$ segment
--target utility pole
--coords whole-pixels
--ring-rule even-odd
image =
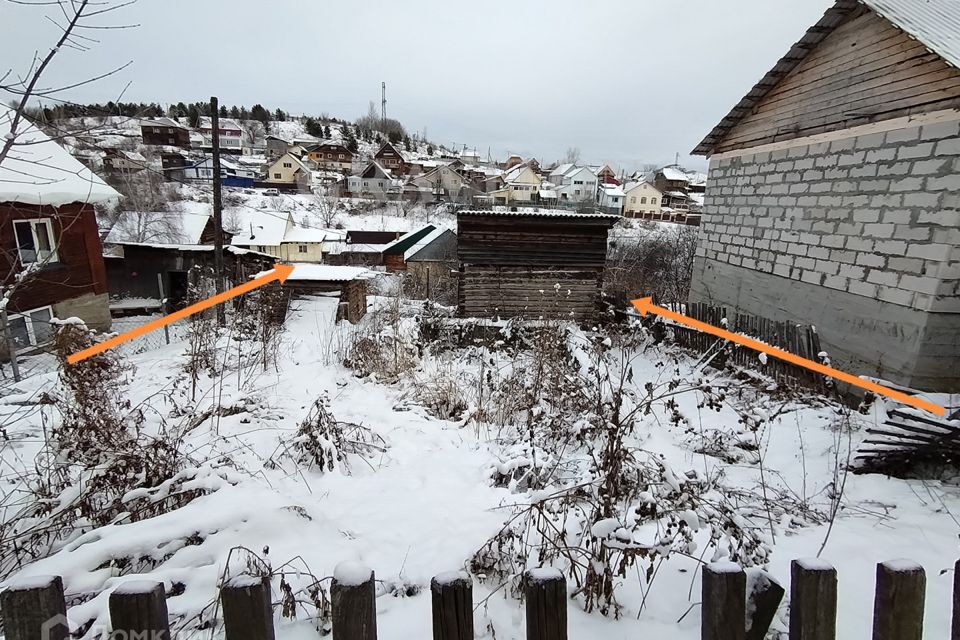
[[[382,111],[382,121],[385,122],[386,120],[386,106],[387,102],[386,97],[386,86],[385,82],[382,82],[382,105],[381,103]]]
[[[215,96],[210,99],[211,111],[213,181],[213,210],[214,232],[214,255],[215,287],[218,294],[224,292],[224,268],[223,245],[222,212],[222,204],[220,160],[218,100]],[[225,310],[224,305],[217,305],[217,320],[219,326],[225,326]]]

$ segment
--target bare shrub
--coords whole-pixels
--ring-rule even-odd
[[[619,305],[627,305],[630,299],[642,295],[652,295],[661,303],[687,303],[692,276],[698,230],[690,227],[674,226],[667,230],[659,229],[651,222],[651,233],[636,240],[632,237],[612,242],[608,255],[604,283],[604,294]]]
[[[323,472],[332,472],[338,468],[346,473],[350,473],[350,456],[356,456],[364,460],[385,449],[383,439],[365,427],[356,424],[337,421],[330,411],[325,396],[316,400],[307,416],[301,423],[294,440],[292,454],[298,463],[311,470]]]

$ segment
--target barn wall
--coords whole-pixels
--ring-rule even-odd
[[[604,265],[606,258],[608,220],[566,219],[543,217],[526,218],[506,216],[461,216],[458,220],[457,249],[459,265],[459,309],[463,316],[490,318],[522,317],[535,319],[545,317],[587,320],[595,318],[600,307]]]
[[[719,303],[747,313],[814,324],[835,361],[864,373],[879,373],[900,383],[957,389],[960,381],[956,363],[960,358],[960,121],[954,120],[756,153],[712,159],[690,300]]]
[[[876,14],[865,10],[834,30],[792,71],[785,76],[725,137],[715,149],[717,153],[826,132],[846,129],[850,126],[950,108],[960,107],[960,72]]]

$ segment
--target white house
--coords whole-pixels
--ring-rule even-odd
[[[220,147],[224,151],[237,153],[242,152],[243,146],[243,128],[236,122],[228,118],[218,118],[219,141]],[[203,138],[202,143],[202,148],[207,148],[212,147],[212,129],[211,118],[202,116],[199,125],[197,128]]]
[[[550,175],[550,181],[556,185],[559,201],[564,202],[573,202],[594,201],[596,197],[598,179],[594,171],[588,167],[569,164],[557,167]]]
[[[183,180],[190,181],[211,181],[213,176],[213,162],[212,157],[205,157],[203,160],[182,168]],[[221,157],[220,162],[221,178],[234,177],[257,179],[257,169],[247,166],[242,166],[232,161]]]
[[[365,197],[384,198],[398,190],[391,173],[376,161],[371,161],[359,175],[352,175],[347,178],[347,191],[355,197]]]
[[[618,215],[622,213],[625,194],[622,188],[617,185],[607,184],[602,185],[597,197],[598,206],[606,213]]]

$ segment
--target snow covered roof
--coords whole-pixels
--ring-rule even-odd
[[[628,193],[639,187],[645,187],[645,189],[651,190],[657,193],[661,193],[652,183],[640,180],[642,181],[638,181],[628,182],[623,188],[624,192]]]
[[[428,234],[421,238],[404,252],[404,260],[408,260],[427,247],[447,232],[450,230],[442,228],[435,228]]]
[[[679,191],[668,191],[664,194],[670,196],[670,197],[681,198],[686,198],[687,194],[683,192]]]
[[[328,230],[317,228],[298,226],[294,226],[286,230],[283,239],[283,243],[321,243],[331,235]]]
[[[0,166],[0,202],[12,202],[35,205],[61,206],[72,203],[101,203],[118,199],[121,195],[35,126],[22,119],[18,124],[15,142]],[[0,142],[5,143],[10,133],[14,112],[10,107],[0,104]]]
[[[558,198],[557,191],[550,189],[541,189],[539,192],[540,197],[547,199],[554,199]]]
[[[575,163],[564,163],[559,165],[552,170],[549,175],[552,176],[563,176],[574,167],[575,167]]]
[[[225,215],[225,229],[235,233],[231,244],[235,246],[279,246],[283,241],[288,225],[291,221],[289,214],[255,210],[247,208],[230,210],[230,215]],[[235,225],[236,232],[226,226],[231,224]]]
[[[220,130],[237,130],[242,131],[241,126],[236,121],[229,118],[218,118],[218,126]],[[201,116],[198,129],[212,129],[211,117]]]
[[[665,166],[660,171],[666,180],[675,181],[689,182],[689,178],[688,175],[678,168],[671,166]]]
[[[200,244],[202,234],[211,216],[209,213],[174,211],[150,212],[135,212],[127,211],[121,213],[105,239],[105,243],[128,243],[157,242],[171,244]]]
[[[187,129],[178,122],[168,117],[158,117],[153,119],[142,119],[140,122],[140,127],[147,126],[172,127],[182,129]]]
[[[375,277],[377,273],[368,269],[360,267],[300,263],[294,265],[294,270],[286,280],[291,281],[331,281],[344,282],[359,279],[363,279]]]
[[[603,188],[604,193],[608,196],[613,197],[623,197],[625,194],[623,190],[620,186],[616,185],[605,185]]]

